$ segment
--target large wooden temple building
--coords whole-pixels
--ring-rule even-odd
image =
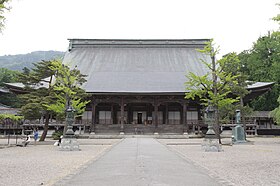
[[[202,116],[202,108],[198,100],[188,100],[184,99],[185,93],[186,92],[184,83],[188,80],[186,76],[189,72],[193,72],[198,75],[202,75],[206,74],[208,70],[200,60],[211,61],[210,57],[198,52],[197,49],[202,49],[205,45],[206,40],[202,39],[180,40],[104,40],[82,39],[70,39],[69,49],[66,53],[63,62],[73,68],[78,68],[82,74],[87,75],[87,81],[83,86],[87,93],[91,94],[91,101],[82,117],[82,123],[89,127],[90,133],[123,133],[127,134],[136,133],[143,133],[147,134],[160,133],[178,133],[182,134],[205,126]],[[273,83],[257,83],[248,87],[253,97],[263,93],[271,88]],[[252,97],[248,96],[247,100]]]

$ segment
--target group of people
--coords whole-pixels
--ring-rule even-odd
[[[23,137],[23,140],[20,145],[17,146],[25,147],[30,143],[31,139],[30,135],[28,133],[24,139]],[[33,132],[34,143],[36,146],[36,143],[39,138],[39,134],[38,129],[35,129]],[[63,136],[60,136],[59,140],[53,145],[57,146],[60,146]]]
[[[22,145],[18,145],[24,147],[25,147],[30,143],[31,139],[30,135],[28,133],[25,138],[23,140],[21,144]],[[33,132],[34,143],[36,146],[36,143],[39,137],[39,134],[38,129],[35,129]]]

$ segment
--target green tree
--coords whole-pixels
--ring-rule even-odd
[[[280,125],[280,95],[277,100],[277,101],[279,105],[279,106],[272,111],[271,110],[270,114],[274,119],[275,122],[279,125]]]
[[[0,87],[5,87],[5,83],[13,83],[17,81],[17,76],[19,73],[20,72],[16,71],[9,70],[5,68],[0,68]],[[5,94],[1,94],[0,97],[0,103],[13,107],[19,107],[20,105],[19,100],[18,100],[16,95],[12,93],[7,93]]]
[[[65,73],[69,76],[69,81],[65,81],[64,84],[72,88],[66,91],[71,91],[71,98],[75,96],[80,99],[73,98],[73,102],[78,105],[76,109],[81,112],[83,111],[82,107],[82,103],[81,97],[84,97],[84,93],[82,89],[77,86],[82,85],[85,81],[84,76],[79,73],[81,72],[75,69],[71,70],[62,64],[60,60],[53,60],[51,61],[42,61],[38,63],[34,64],[36,66],[30,71],[26,70],[18,76],[21,82],[25,84],[28,93],[21,96],[22,99],[25,103],[21,110],[22,113],[26,119],[40,119],[42,115],[45,117],[44,130],[40,140],[41,142],[45,139],[48,129],[50,114],[57,114],[57,117],[63,118],[65,111],[65,102],[63,108],[61,106],[65,100],[64,96],[66,96],[64,92],[65,87],[63,85],[60,81],[64,77]],[[55,78],[55,82],[53,81]]]
[[[250,50],[244,51],[238,55],[241,61],[244,66],[243,71],[248,76],[248,80],[258,82],[258,81],[263,82],[273,82],[277,83],[273,86],[272,90],[261,96],[260,96],[251,102],[250,105],[254,110],[272,110],[278,106],[277,99],[280,93],[280,85],[279,87],[280,79],[280,32],[278,31],[271,33],[269,33],[266,35],[259,38]]]
[[[4,27],[4,24],[5,18],[3,14],[6,13],[4,12],[10,10],[10,6],[9,8],[8,4],[10,0],[0,0],[0,32],[2,31]]]
[[[41,117],[45,117],[44,130],[42,135],[39,141],[44,141],[47,134],[49,124],[50,114],[51,114],[44,105],[54,101],[51,95],[52,93],[52,89],[53,77],[56,72],[50,68],[56,63],[56,59],[52,61],[42,61],[34,64],[34,68],[30,70],[26,68],[24,70],[18,77],[19,81],[25,85],[25,88],[28,93],[19,96],[23,103],[23,105],[21,108],[21,112],[25,119],[31,119],[29,120],[40,119]],[[42,86],[42,83],[46,83],[45,86]]]
[[[217,136],[220,141],[219,127],[220,129],[219,113],[219,109],[225,107],[234,103],[238,101],[239,97],[230,96],[230,94],[233,90],[232,87],[238,86],[238,80],[239,74],[234,74],[230,71],[225,69],[232,63],[234,63],[238,60],[237,55],[233,53],[225,56],[220,60],[216,60],[215,57],[219,50],[213,48],[212,45],[213,41],[211,39],[206,45],[203,50],[198,50],[202,53],[206,55],[211,57],[211,62],[209,62],[202,60],[209,70],[209,72],[202,76],[198,76],[191,72],[187,75],[188,81],[185,83],[186,87],[186,92],[185,99],[192,99],[199,98],[203,105],[207,106],[209,105],[213,106],[214,110],[214,118],[215,124],[214,128]]]
[[[5,120],[8,119],[12,119],[10,120],[14,123],[20,123],[23,119],[23,117],[21,116],[16,116],[12,114],[0,114],[0,123],[5,124]]]
[[[5,83],[11,83],[16,82],[18,73],[20,72],[16,71],[15,71],[4,68],[0,68],[0,87],[3,87]]]
[[[277,53],[274,55],[278,55],[278,64],[276,60],[273,65],[273,67],[278,69],[274,69],[276,71],[274,75],[275,79],[277,83],[277,87],[273,89],[277,89],[275,91],[275,96],[273,97],[274,99],[277,95],[278,92],[278,96],[277,101],[278,105],[274,110],[270,112],[271,115],[274,119],[277,124],[280,125],[280,86],[279,88],[280,80],[280,62],[279,60],[280,56],[280,52],[279,39],[280,35],[279,31],[274,33],[272,34],[278,35],[278,41],[275,42],[278,42],[278,46],[275,46],[274,44],[274,48],[278,48],[277,49],[275,53]],[[273,18],[273,20],[278,22],[279,25],[280,23],[280,14],[279,14]],[[279,8],[280,8],[280,4],[277,4]]]
[[[227,118],[228,120],[231,119],[235,118],[236,112],[236,110],[240,110],[244,130],[245,129],[246,129],[246,126],[245,117],[251,114],[253,110],[250,106],[244,104],[243,100],[244,98],[249,92],[246,88],[249,84],[247,80],[248,76],[244,73],[244,66],[239,59],[237,54],[235,53],[230,53],[225,56],[229,56],[228,60],[224,68],[224,71],[233,75],[236,76],[237,84],[232,84],[231,91],[231,96],[237,96],[241,100],[233,105],[227,105],[224,107],[220,109],[220,117],[223,119]],[[244,131],[244,135],[246,136],[246,132]]]
[[[279,25],[280,23],[280,14],[279,14],[272,18],[274,21],[278,22]],[[278,4],[277,5],[280,9],[280,4]]]
[[[87,96],[86,92],[82,89],[80,88],[83,83],[87,81],[85,79],[86,75],[81,74],[79,70],[75,69],[70,70],[69,67],[64,65],[60,63],[57,63],[57,65],[52,67],[52,70],[56,71],[56,76],[55,74],[56,80],[52,90],[54,90],[53,95],[56,101],[51,104],[48,104],[44,105],[47,109],[48,110],[53,112],[56,113],[57,118],[61,119],[61,120],[65,119],[65,111],[70,105],[75,109],[76,113],[76,117],[79,117],[85,110],[86,105],[90,102],[86,100]],[[66,125],[64,130],[65,131],[66,129]]]

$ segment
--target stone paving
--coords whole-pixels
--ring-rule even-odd
[[[151,138],[127,138],[114,147],[95,162],[89,165],[88,167],[77,174],[67,178],[56,184],[58,186],[62,185],[69,186],[88,186],[92,185],[105,186],[171,186],[173,185],[180,186],[192,185],[197,186],[216,186],[220,185],[217,180],[211,177],[201,169],[195,166],[191,163],[183,159],[176,154],[169,150],[155,139]]]

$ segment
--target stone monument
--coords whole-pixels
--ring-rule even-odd
[[[236,110],[236,122],[237,126],[234,127],[232,131],[232,142],[235,144],[241,143],[245,143],[246,142],[245,138],[245,134],[244,129],[241,125],[241,115],[240,110]]]
[[[205,122],[208,126],[208,130],[204,139],[203,144],[202,142],[202,147],[205,152],[218,152],[222,151],[221,144],[220,146],[219,141],[217,137],[213,128],[214,121],[214,117],[215,111],[213,107],[214,106],[209,105],[205,110],[205,117],[204,115]]]
[[[64,151],[79,151],[79,144],[74,134],[73,127],[75,111],[72,107],[70,104],[66,110],[66,120],[67,130],[65,134],[62,139],[59,149],[59,150]]]

